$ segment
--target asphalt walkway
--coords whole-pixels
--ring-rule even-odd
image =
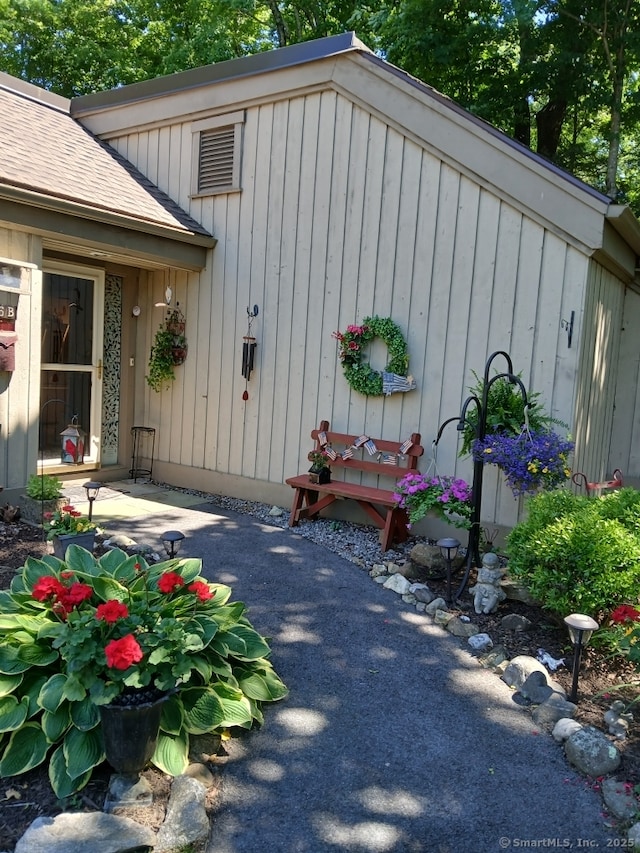
[[[532,724],[529,712],[514,703],[512,692],[497,676],[481,668],[461,644],[394,594],[374,583],[362,569],[287,529],[268,526],[256,519],[199,502],[197,496],[133,485],[127,481],[102,490],[93,517],[139,541],[159,542],[162,530],[179,528],[186,536],[180,555],[202,558],[206,578],[233,586],[233,599],[246,602],[253,625],[271,641],[273,664],[291,691],[288,699],[265,707],[265,726],[230,743],[221,804],[206,853],[473,853],[513,849],[602,848],[618,846],[621,840],[605,825],[600,796],[566,764],[561,747]]]

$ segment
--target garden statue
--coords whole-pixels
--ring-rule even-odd
[[[482,562],[482,566],[478,571],[477,583],[469,588],[469,592],[474,595],[474,608],[476,613],[490,614],[496,611],[499,604],[507,597],[501,586],[501,580],[503,572],[498,556],[491,552],[484,555]]]

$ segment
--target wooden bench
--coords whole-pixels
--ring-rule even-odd
[[[332,472],[330,482],[322,484],[311,483],[307,473],[286,479],[286,483],[295,489],[294,497],[288,526],[294,527],[304,518],[316,518],[320,512],[339,499],[349,499],[357,502],[381,531],[380,539],[383,552],[389,550],[393,541],[405,541],[408,535],[408,517],[405,510],[396,507],[393,498],[395,482],[408,472],[417,469],[418,460],[425,450],[420,444],[421,436],[417,433],[412,434],[409,440],[402,443],[364,436],[350,435],[329,431],[329,421],[322,421],[319,428],[312,430],[311,437],[315,443],[314,450],[328,449],[330,453],[337,453],[336,458],[327,460]],[[391,488],[386,489],[335,478],[336,471],[340,471],[343,478],[349,470],[358,473],[371,473],[389,480]],[[365,444],[365,438],[373,442],[371,455]]]

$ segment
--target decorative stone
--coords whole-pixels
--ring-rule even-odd
[[[605,734],[591,726],[586,726],[569,737],[565,743],[565,754],[570,763],[586,775],[592,777],[604,776],[614,771],[619,767],[621,760],[620,752],[609,740]]]
[[[455,636],[463,638],[469,638],[479,633],[479,628],[474,624],[470,622],[464,621],[460,618],[455,616],[447,622],[446,627],[448,632]]]
[[[380,575],[373,578],[374,582],[375,582],[382,586],[387,582],[388,577],[385,573],[385,575]]]
[[[536,707],[532,713],[532,718],[535,723],[542,726],[553,727],[560,719],[571,717],[576,713],[577,707],[572,703],[566,700],[564,696],[556,692],[552,692],[549,697]]]
[[[501,626],[506,629],[516,632],[523,632],[531,628],[532,624],[528,618],[519,614],[511,613],[502,618],[501,622]]]
[[[604,802],[610,812],[617,818],[621,820],[628,821],[635,817],[638,811],[638,802],[631,789],[630,785],[612,778],[607,778],[602,783],[601,789]]]
[[[387,573],[386,566],[382,564],[374,564],[369,572],[370,577],[375,578],[373,579],[383,576],[387,577]]]
[[[15,846],[15,853],[85,853],[96,850],[96,838],[100,841],[99,853],[117,853],[137,847],[155,849],[156,836],[150,829],[128,818],[96,812],[63,813],[53,818],[48,817],[36,818]]]
[[[440,597],[438,597],[429,602],[426,607],[426,613],[431,616],[435,616],[436,612],[440,610],[446,609],[446,602]]]
[[[137,544],[133,539],[123,534],[117,534],[105,540],[103,544],[107,547],[112,548],[121,548],[125,550],[131,548]]]
[[[479,657],[479,663],[484,667],[489,669],[496,670],[500,667],[508,665],[508,656],[504,646],[498,645],[486,654]]]
[[[521,602],[533,606],[539,606],[539,603],[523,585],[511,577],[508,576],[502,579],[501,585],[507,599]]]
[[[556,742],[562,743],[568,739],[573,734],[581,729],[582,725],[576,720],[565,717],[558,719],[551,734]]]
[[[553,692],[565,699],[565,693],[562,687],[556,682],[550,683],[549,682],[546,672],[536,670],[528,676],[519,691],[524,697],[529,699],[534,704],[540,704],[548,699]]]
[[[445,610],[437,609],[433,615],[434,621],[439,626],[446,627],[451,620],[455,618],[453,614]]]
[[[421,543],[417,543],[411,550],[409,558],[413,566],[414,577],[421,580],[428,580],[434,576],[441,577],[445,577],[447,573],[447,563],[438,546]],[[452,562],[452,570],[455,572],[462,566],[465,560],[465,556],[459,554]]]
[[[468,644],[474,652],[485,652],[493,648],[493,642],[490,636],[486,633],[479,633],[472,635],[468,638]]]
[[[276,505],[273,505],[270,510],[268,514],[272,517],[280,517],[284,515],[285,511],[280,507]]]
[[[426,584],[420,583],[412,583],[409,591],[414,595],[418,601],[423,602],[427,604],[434,600],[435,596]]]
[[[205,807],[205,798],[206,790],[200,782],[184,775],[175,778],[172,784],[165,820],[158,833],[153,849],[154,853],[164,853],[205,841],[209,834],[209,822]]]
[[[537,671],[543,672],[546,678],[546,670],[541,663],[531,656],[523,655],[519,655],[512,659],[506,669],[501,679],[509,686],[519,690],[532,672]]]
[[[109,812],[122,807],[145,807],[151,805],[153,798],[152,787],[144,777],[135,778],[119,774],[115,774],[110,777],[107,795],[105,800],[104,811]]]
[[[383,585],[384,588],[389,589],[401,595],[408,593],[411,585],[407,579],[400,574],[397,573],[387,578]]]
[[[627,838],[630,843],[628,844],[629,849],[640,849],[640,823],[634,823],[629,829],[627,833]]]
[[[198,781],[206,790],[213,785],[214,779],[213,775],[209,769],[201,762],[196,762],[188,765],[183,774]]]
[[[416,604],[416,611],[420,613],[424,613],[427,605],[423,602],[418,601]]]
[[[410,593],[407,593],[402,595],[402,600],[406,603],[413,605],[417,604],[417,599],[414,595]]]

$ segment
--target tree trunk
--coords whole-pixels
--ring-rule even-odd
[[[567,100],[559,98],[553,98],[535,116],[537,131],[537,152],[543,156],[553,160],[556,156],[562,129],[567,109]]]

